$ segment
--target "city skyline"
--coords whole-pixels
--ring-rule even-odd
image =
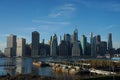
[[[42,42],[42,39],[45,39],[46,43],[54,33],[56,33],[59,40],[59,36],[62,35],[63,37],[64,33],[67,33],[72,34],[76,26],[78,30],[78,38],[80,41],[80,36],[83,35],[84,35],[88,38],[87,39],[89,43],[90,32],[93,32],[93,35],[101,35],[101,40],[103,41],[107,41],[108,37],[108,33],[112,33],[113,37],[112,36],[113,43],[113,47],[116,48],[120,48],[120,31],[119,33],[120,27],[120,22],[119,24],[120,18],[120,1],[118,0],[71,0],[55,0],[51,1],[47,0],[11,0],[13,1],[5,0],[1,0],[0,3],[0,27],[1,25],[0,34],[0,50],[2,50],[3,51],[6,46],[6,35],[13,34],[17,35],[17,37],[21,37],[26,38],[27,43],[31,43],[31,33],[34,31],[38,31],[40,34],[40,42]]]

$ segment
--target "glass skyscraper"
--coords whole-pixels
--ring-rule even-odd
[[[78,41],[78,32],[77,28],[76,28],[73,33],[72,35],[72,39],[71,37],[72,41],[71,42],[73,43],[77,41]]]
[[[113,48],[112,45],[112,33],[109,33],[108,36],[108,50],[112,49]]]
[[[55,33],[53,37],[51,37],[51,41],[50,44],[51,42],[50,47],[50,56],[57,56],[57,48],[58,46],[57,37]]]
[[[87,38],[86,39],[85,35],[81,35],[80,39],[82,50],[82,55],[86,55],[86,50]]]
[[[37,57],[39,53],[39,32],[35,31],[33,32],[32,33],[32,51],[31,56],[33,57]]]

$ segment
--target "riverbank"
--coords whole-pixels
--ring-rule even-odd
[[[0,76],[0,80],[57,80],[55,78],[47,76],[40,76],[32,74],[26,74],[22,75],[24,74],[19,74],[15,76],[11,76],[8,74],[4,76]]]
[[[59,77],[60,78],[46,76],[40,76],[33,74],[23,74],[25,75],[19,74],[15,76],[11,76],[8,74],[5,76],[0,76],[0,80],[64,80],[62,79],[69,80],[119,80],[120,78],[120,76],[116,75],[118,76],[104,76],[100,77],[102,76],[98,77],[94,77],[90,78],[82,79],[78,77],[74,78],[70,78],[66,79],[68,78],[65,78],[61,77],[63,78]]]
[[[120,76],[105,76],[103,77],[96,77],[92,78],[82,79],[83,80],[120,80]],[[78,78],[78,80],[79,80],[79,79]]]

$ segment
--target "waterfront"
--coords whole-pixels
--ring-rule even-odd
[[[71,78],[69,79],[80,78],[78,79],[83,78],[84,78],[88,77],[86,78],[97,76],[97,75],[86,74],[85,76],[85,74],[77,75],[62,73],[57,72],[52,69],[52,67],[37,67],[32,65],[32,62],[35,61],[54,61],[58,62],[63,61],[67,61],[70,59],[65,58],[64,59],[60,58],[49,58],[51,57],[47,58],[43,57],[45,58],[39,58],[35,59],[26,57],[27,58],[0,58],[0,75],[3,76],[1,75],[6,75],[8,73],[12,76],[16,75],[17,74],[33,74],[41,76],[48,76],[58,78],[63,78],[65,80]],[[78,59],[73,58],[73,59],[70,60],[74,60],[72,61],[76,60],[86,60],[84,59]]]
[[[28,57],[24,58],[0,58],[0,66],[1,64],[0,69],[0,75],[3,76],[1,75],[6,75],[8,73],[12,76],[16,75],[17,74],[32,74],[30,73],[37,75],[44,76],[59,77],[64,77],[64,79],[66,75],[67,79],[69,77],[74,77],[74,75],[68,76],[67,74],[61,73],[57,73],[54,71],[53,71],[51,67],[37,67],[32,65],[32,61],[33,61],[37,59],[27,58]],[[38,58],[37,61],[47,61],[48,59],[48,61],[52,59],[50,58],[40,58],[39,60]],[[59,62],[59,59],[58,60]]]

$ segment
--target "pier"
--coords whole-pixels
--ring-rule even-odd
[[[73,74],[82,73],[80,72],[85,73],[83,72],[88,73],[89,73],[89,70],[87,68],[83,68],[87,66],[88,67],[91,65],[89,64],[84,63],[70,62],[63,61],[61,62],[49,62],[49,64],[52,68],[54,70],[57,72],[62,72],[70,74]]]
[[[107,71],[100,70],[94,69],[90,69],[88,70],[92,73],[104,75],[115,75],[116,73],[115,72]]]

